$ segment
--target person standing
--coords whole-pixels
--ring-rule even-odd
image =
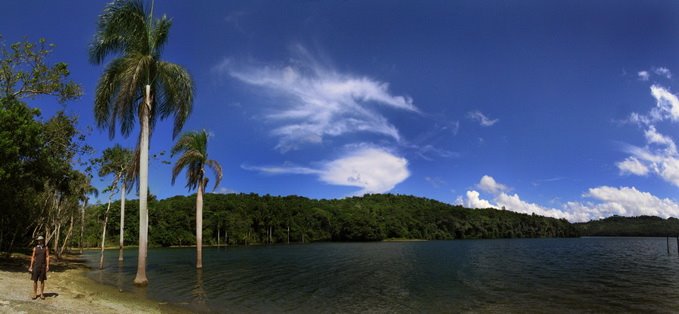
[[[29,268],[29,272],[31,272],[31,278],[33,282],[33,295],[32,299],[34,300],[38,298],[37,290],[38,282],[40,280],[40,293],[39,297],[43,300],[45,299],[43,292],[44,292],[44,282],[47,278],[47,273],[49,270],[50,259],[49,256],[49,249],[44,245],[44,236],[40,236],[36,239],[38,244],[34,247],[31,259],[31,263]]]

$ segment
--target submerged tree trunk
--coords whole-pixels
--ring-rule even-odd
[[[196,268],[201,270],[202,266],[202,224],[203,202],[203,195],[204,183],[201,177],[198,187],[196,202]]]
[[[148,209],[147,205],[148,191],[148,163],[149,141],[149,115],[151,111],[151,86],[146,84],[145,97],[145,104],[141,111],[141,135],[140,139],[139,186],[139,238],[138,261],[136,276],[133,283],[138,286],[144,286],[148,285],[148,280],[146,274],[147,243],[148,239]]]
[[[125,203],[126,185],[124,181],[124,179],[122,183],[121,196],[121,203],[120,208],[121,206],[120,221],[120,230],[119,251],[119,255],[118,259],[119,261],[123,261],[124,259],[123,255],[124,245],[124,229]]]
[[[102,238],[101,243],[100,258],[99,269],[103,269],[104,265],[104,253],[105,245],[106,231],[108,219],[109,212],[111,204],[112,194],[109,198],[109,200],[108,205],[105,213],[103,226],[102,231]]]

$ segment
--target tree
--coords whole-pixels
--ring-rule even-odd
[[[82,91],[79,85],[66,79],[70,73],[66,63],[61,62],[51,65],[47,63],[46,58],[52,51],[54,44],[47,44],[45,39],[41,38],[36,44],[28,41],[16,42],[7,47],[4,42],[0,42],[0,98],[7,99],[13,99],[32,98],[39,95],[52,95],[58,97],[60,102],[76,99],[82,95]]]
[[[171,151],[172,157],[176,154],[181,154],[173,169],[172,178],[172,184],[174,184],[177,176],[180,173],[186,168],[186,172],[187,182],[186,186],[190,191],[197,188],[196,205],[196,268],[202,268],[202,229],[203,207],[203,194],[208,182],[205,172],[206,165],[213,171],[216,178],[215,189],[219,184],[223,175],[221,166],[217,161],[208,159],[207,149],[208,139],[208,133],[204,130],[198,132],[196,131],[183,134]]]
[[[90,61],[100,65],[108,55],[117,57],[107,65],[97,85],[95,96],[95,118],[100,128],[108,128],[110,137],[114,137],[118,121],[123,135],[128,137],[134,126],[135,117],[138,117],[141,127],[138,147],[139,183],[139,248],[137,273],[133,283],[142,287],[148,284],[146,273],[146,262],[148,239],[148,157],[150,133],[157,120],[174,116],[174,137],[179,133],[192,108],[193,94],[193,83],[187,71],[177,64],[161,61],[160,55],[167,40],[172,21],[165,16],[159,19],[153,20],[153,4],[149,11],[140,0],[117,0],[108,4],[99,18],[96,33],[90,45],[89,51]]]
[[[121,195],[120,200],[120,230],[119,253],[119,261],[123,261],[124,235],[124,224],[125,202],[125,196],[134,179],[134,174],[133,151],[124,148],[117,143],[114,147],[105,149],[102,156],[97,162],[100,166],[99,172],[99,176],[113,175],[113,180],[111,184],[107,189],[111,191],[111,195],[109,198],[109,208],[113,192],[117,189],[119,184],[121,185],[120,190]],[[105,233],[102,236],[102,258],[103,252]],[[108,218],[108,208],[105,215],[105,223]],[[100,266],[103,267],[103,258]],[[103,230],[106,229],[106,222]]]
[[[68,185],[67,174],[71,167],[71,152],[76,152],[82,148],[73,146],[73,139],[77,132],[73,132],[75,120],[67,117],[61,112],[46,123],[39,121],[40,111],[30,107],[21,101],[41,95],[56,95],[61,103],[81,96],[80,86],[66,79],[69,75],[68,66],[64,63],[50,64],[46,61],[54,46],[41,39],[36,43],[26,40],[6,46],[0,35],[0,202],[5,209],[0,218],[0,251],[11,252],[16,242],[29,244],[32,234],[38,231],[47,231],[41,228],[47,226],[47,222],[42,219],[47,204],[39,201],[48,194],[44,193],[46,188],[56,191],[55,184],[62,188]],[[48,193],[53,201],[62,194],[60,193]],[[61,218],[53,215],[52,218]]]

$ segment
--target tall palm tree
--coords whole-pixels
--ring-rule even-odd
[[[218,186],[222,178],[222,169],[220,165],[217,161],[208,159],[207,150],[208,133],[204,130],[184,133],[173,148],[171,152],[172,156],[176,154],[181,154],[173,169],[172,180],[173,185],[177,176],[186,167],[186,172],[187,182],[186,186],[190,191],[197,188],[196,209],[196,268],[202,268],[202,222],[203,194],[208,182],[205,172],[206,166],[212,169],[216,178],[215,188]]]
[[[187,71],[177,64],[161,61],[160,55],[167,40],[172,21],[164,16],[159,19],[152,19],[153,3],[149,11],[141,0],[116,0],[107,5],[99,19],[96,33],[90,45],[89,56],[92,63],[101,64],[108,55],[116,56],[106,67],[97,85],[95,97],[95,118],[100,128],[108,128],[110,137],[115,136],[116,122],[120,122],[120,130],[124,136],[129,136],[135,126],[135,118],[139,118],[140,126],[139,144],[137,148],[139,183],[139,248],[137,273],[133,283],[139,286],[147,286],[146,265],[148,234],[148,176],[149,140],[151,131],[157,120],[174,116],[173,138],[179,133],[192,108],[193,96],[193,83]]]

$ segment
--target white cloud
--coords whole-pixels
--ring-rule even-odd
[[[408,168],[408,162],[405,158],[399,157],[383,149],[368,147],[363,147],[338,159],[323,163],[319,168],[295,167],[290,166],[276,167],[264,167],[242,166],[247,170],[257,171],[268,174],[294,174],[317,175],[320,181],[331,185],[350,186],[362,188],[355,194],[360,195],[371,193],[382,193],[390,191],[398,184],[407,179],[410,175]]]
[[[591,188],[585,196],[601,201],[602,203],[593,207],[600,217],[604,217],[612,215],[629,216],[638,216],[643,215],[658,216],[663,218],[674,217],[679,217],[679,204],[667,198],[662,199],[647,192],[642,192],[633,187],[622,187],[618,188],[606,186]]]
[[[481,190],[489,193],[496,194],[500,192],[503,192],[508,190],[507,186],[506,186],[495,181],[496,180],[492,177],[487,175],[484,175],[481,179],[477,186]]]
[[[462,199],[462,203],[465,207],[470,208],[497,208],[497,206],[492,204],[487,200],[480,199],[480,193],[476,191],[472,190],[473,191],[467,191],[466,194],[466,198]]]
[[[616,215],[625,216],[635,216],[648,215],[666,218],[671,217],[679,217],[679,204],[670,199],[657,197],[647,192],[640,191],[633,187],[618,187],[602,186],[591,188],[581,196],[593,200],[588,202],[571,201],[564,204],[559,208],[546,207],[523,200],[516,194],[511,195],[501,191],[494,193],[492,201],[481,198],[480,193],[474,190],[466,192],[466,197],[458,197],[456,202],[470,208],[504,208],[511,211],[528,214],[533,214],[561,219],[566,219],[572,222],[582,222]]]
[[[677,150],[675,142],[668,136],[658,133],[654,126],[650,126],[645,132],[647,146],[643,147],[628,146],[627,151],[632,155],[623,161],[616,164],[621,171],[621,174],[626,174],[645,175],[648,173],[653,173],[657,175],[667,182],[679,187],[679,154]]]
[[[472,120],[479,122],[481,126],[487,127],[491,126],[495,124],[500,120],[498,119],[491,119],[489,118],[479,111],[472,111],[467,114],[467,117]]]
[[[668,79],[670,79],[672,78],[672,74],[670,70],[664,67],[657,67],[659,68],[654,68],[653,70],[656,75],[662,76]]]
[[[231,194],[236,193],[236,191],[229,188],[223,187],[219,187],[215,192],[215,193],[220,194]]]
[[[277,148],[283,151],[297,148],[302,143],[321,143],[325,137],[341,136],[348,133],[367,132],[385,135],[399,141],[400,137],[398,129],[376,110],[379,105],[389,108],[411,112],[419,112],[410,97],[393,95],[389,90],[389,84],[367,77],[340,73],[319,63],[300,45],[296,49],[299,60],[293,60],[290,65],[275,67],[259,67],[237,66],[228,59],[215,67],[216,71],[227,74],[245,83],[255,86],[275,95],[277,106],[265,116],[266,120],[279,125],[272,130],[272,134],[280,138]]]
[[[619,169],[621,174],[632,174],[642,176],[648,175],[649,169],[635,157],[628,157],[628,158],[621,162],[616,163],[616,165]]]
[[[648,81],[650,77],[650,75],[648,71],[640,71],[639,70],[638,75],[639,80],[644,81]]]
[[[666,119],[670,119],[673,121],[679,120],[679,100],[676,95],[673,94],[662,86],[652,85],[651,88],[651,92],[652,96],[656,99],[656,107],[650,114],[652,119],[657,121]]]

